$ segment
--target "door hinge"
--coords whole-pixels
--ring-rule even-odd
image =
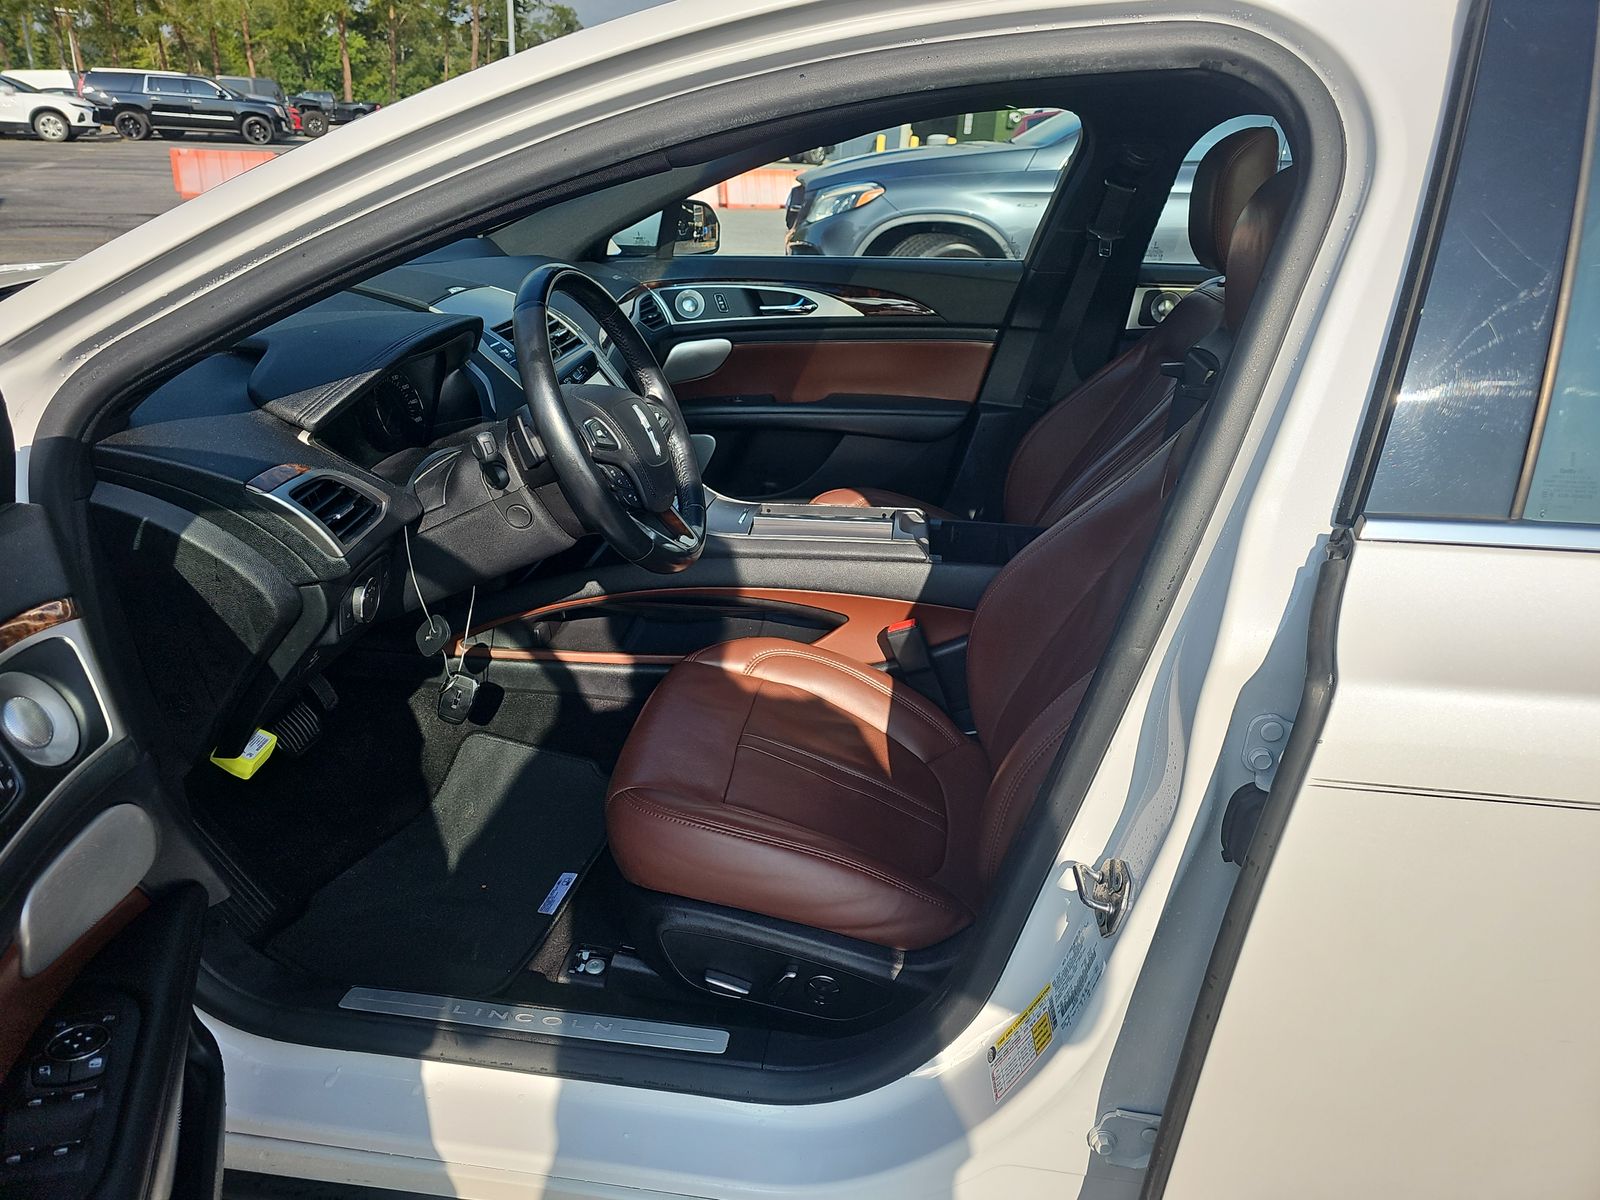
[[[1101,937],[1108,937],[1115,933],[1127,911],[1133,893],[1133,879],[1127,863],[1119,858],[1106,858],[1097,869],[1080,862],[1071,864],[1079,897],[1094,913]]]
[[[1117,1108],[1103,1115],[1086,1138],[1091,1149],[1098,1158],[1113,1165],[1134,1169],[1144,1169],[1148,1164],[1159,1131],[1160,1115]]]

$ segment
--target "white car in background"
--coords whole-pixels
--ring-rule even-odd
[[[98,129],[93,105],[74,96],[40,90],[29,83],[8,74],[0,74],[0,133],[31,134],[49,142],[64,142]]]
[[[1600,967],[1600,420],[1600,169],[1593,0],[747,0],[681,0],[488,64],[235,178],[0,301],[0,1183],[9,1197],[589,1197],[1578,1197],[1600,1193]],[[784,156],[901,127],[1019,108],[1062,109],[1085,130],[1021,260],[725,254],[709,200],[786,187]],[[1241,118],[1193,164],[1186,263],[1149,252],[1194,146]],[[825,197],[840,214],[883,201],[865,175]]]

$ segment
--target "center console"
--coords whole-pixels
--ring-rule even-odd
[[[712,494],[708,510],[708,538],[708,552],[745,554],[762,552],[767,543],[842,543],[867,546],[879,552],[910,558],[929,558],[928,519],[918,510],[743,501]]]
[[[875,557],[901,557],[934,563],[1001,567],[1044,530],[1006,523],[929,518],[920,509],[831,506],[800,503],[741,501],[712,493],[708,516],[708,553],[743,555],[783,552],[784,545],[809,547],[813,552],[855,554],[868,551]]]

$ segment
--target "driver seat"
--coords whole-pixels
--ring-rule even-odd
[[[701,650],[673,668],[645,705],[611,779],[606,812],[611,851],[624,878],[641,888],[777,919],[900,951],[920,950],[945,940],[973,922],[1072,722],[1112,635],[1200,424],[1197,413],[1021,551],[992,580],[975,613],[968,645],[968,692],[977,735],[969,736],[922,694],[867,664],[810,645],[773,638],[741,639]],[[1225,329],[1238,329],[1293,193],[1292,168],[1263,186],[1246,206],[1232,237]]]

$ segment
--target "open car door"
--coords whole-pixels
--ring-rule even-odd
[[[10,1198],[211,1198],[220,1194],[224,1075],[215,1042],[195,1017],[192,1004],[208,890],[203,862],[124,718],[131,704],[102,669],[43,509],[16,502],[16,459],[11,429],[0,404],[0,948],[0,1195]]]

